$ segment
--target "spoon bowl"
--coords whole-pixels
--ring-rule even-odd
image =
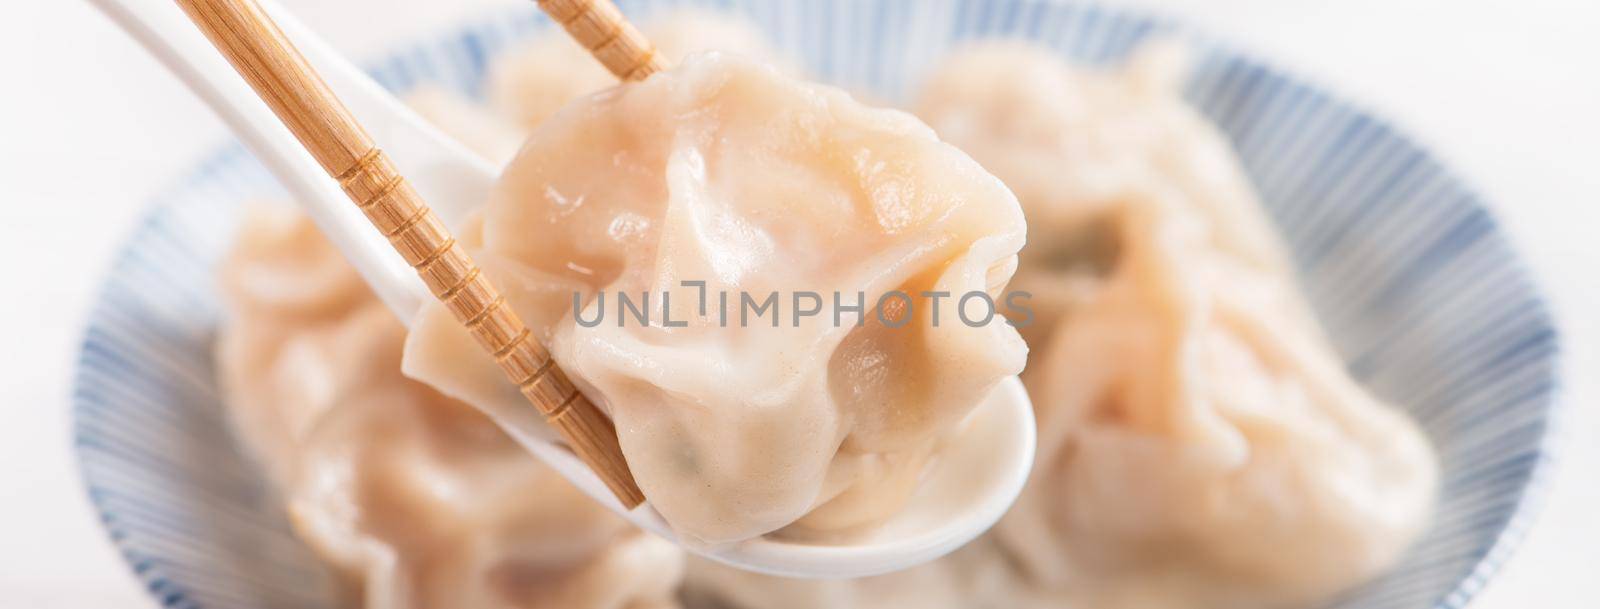
[[[938,461],[931,466],[906,508],[887,520],[862,531],[843,534],[826,542],[792,541],[773,534],[733,543],[709,546],[683,541],[648,503],[627,512],[594,474],[570,452],[556,444],[512,434],[516,439],[594,499],[621,514],[636,525],[704,557],[742,569],[786,577],[833,578],[865,577],[904,569],[938,558],[969,542],[997,522],[1021,492],[1033,463],[1036,433],[1031,404],[1019,378],[1005,378],[968,417],[961,432],[943,450]]]
[[[684,542],[649,504],[626,510],[599,477],[572,452],[537,430],[507,420],[500,423],[519,443],[597,501],[638,526],[701,555],[746,570],[795,577],[847,578],[885,573],[932,560],[972,540],[995,523],[1019,494],[1032,464],[1035,438],[1031,404],[1019,380],[1012,376],[1000,383],[966,421],[966,429],[946,448],[905,510],[870,530],[821,542],[799,542],[771,535],[714,547]],[[209,104],[274,173],[398,318],[409,323],[432,296],[401,259],[241,78],[171,3],[134,0],[92,0]],[[271,0],[258,0],[287,36],[445,223],[455,225],[488,196],[497,168],[423,120]]]

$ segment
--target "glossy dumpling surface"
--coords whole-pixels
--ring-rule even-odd
[[[909,114],[864,106],[838,90],[798,81],[762,64],[727,54],[696,55],[668,72],[578,100],[542,124],[509,167],[475,225],[461,232],[464,241],[572,376],[613,415],[630,466],[651,504],[685,537],[711,544],[783,530],[791,534],[867,526],[899,508],[942,439],[999,380],[1021,370],[1026,348],[1004,318],[972,312],[973,325],[957,320],[949,298],[935,326],[930,306],[874,306],[889,292],[986,293],[1005,282],[1025,233],[1020,207],[1004,185]],[[406,360],[407,373],[509,419],[527,408],[440,307],[431,307],[414,328]],[[622,293],[651,316],[648,325],[619,307]],[[865,304],[860,314],[834,307],[835,292],[841,305]]]

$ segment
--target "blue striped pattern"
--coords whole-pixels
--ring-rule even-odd
[[[744,14],[767,30],[779,46],[824,80],[902,100],[932,62],[959,41],[1006,35],[1034,38],[1081,62],[1112,62],[1150,36],[1183,35],[1200,53],[1185,95],[1229,136],[1289,242],[1313,303],[1353,373],[1382,397],[1408,407],[1440,448],[1443,467],[1441,502],[1434,525],[1394,572],[1334,604],[1339,607],[1375,609],[1461,608],[1502,563],[1525,530],[1551,459],[1547,441],[1555,410],[1557,336],[1544,302],[1477,195],[1417,145],[1377,118],[1172,23],[1092,7],[1036,0],[622,1],[623,10],[638,17],[683,4],[708,5]],[[218,308],[211,272],[245,199],[276,194],[276,185],[259,165],[235,146],[214,155],[162,197],[119,254],[92,313],[80,357],[74,401],[77,447],[87,490],[113,541],[163,606],[207,609],[330,607],[330,581],[306,549],[290,535],[279,502],[231,440],[216,391],[210,352]],[[509,42],[548,25],[531,7],[430,43],[397,52],[372,67],[382,83],[399,90],[430,80],[480,95],[486,63]]]

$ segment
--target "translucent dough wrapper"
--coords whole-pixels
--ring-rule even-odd
[[[947,300],[935,326],[930,305],[900,310],[892,298],[879,316],[875,304],[889,292],[986,293],[993,282],[1003,285],[1026,232],[1017,201],[999,181],[908,114],[860,105],[838,90],[799,82],[761,64],[728,54],[695,55],[670,71],[579,100],[542,124],[509,167],[479,219],[460,237],[569,374],[612,414],[631,469],[652,505],[685,537],[707,543],[739,540],[787,528],[789,534],[867,526],[899,509],[936,445],[999,380],[1022,369],[1026,347],[1002,316],[962,323]],[[442,307],[432,305],[413,328],[406,359],[406,373],[481,407],[521,434],[540,434],[524,403]],[[619,293],[646,310],[653,319],[647,326],[620,309]],[[862,314],[833,309],[836,292],[841,305],[866,304]],[[776,311],[751,313],[771,296]]]

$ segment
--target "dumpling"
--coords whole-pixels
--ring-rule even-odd
[[[509,167],[478,221],[459,236],[575,381],[613,416],[628,463],[650,503],[685,539],[723,543],[778,531],[793,535],[864,527],[898,510],[938,445],[1000,380],[1021,370],[1027,350],[1014,329],[993,312],[989,291],[1005,284],[1026,232],[1020,208],[1006,187],[907,113],[862,106],[835,89],[803,83],[750,60],[722,54],[695,55],[671,71],[579,100],[544,123]],[[486,409],[511,428],[526,428],[529,409],[442,307],[430,306],[412,329],[405,363],[407,374]],[[948,293],[938,324],[923,292]],[[957,299],[970,314],[957,321]]]
[[[239,433],[285,495],[297,534],[317,551],[350,586],[345,605],[377,609],[644,609],[673,607],[683,564],[682,552],[670,543],[640,532],[595,503],[518,446],[481,413],[400,375],[400,357],[405,331],[307,219],[297,213],[264,208],[252,214],[221,271],[229,315],[221,330],[217,354],[225,400]]]
[[[1181,49],[1167,44],[1144,48],[1119,70],[1073,68],[1049,50],[1019,42],[990,42],[962,50],[932,75],[917,104],[920,116],[1013,187],[1028,214],[1030,235],[1013,288],[1044,295],[1033,302],[1039,321],[1025,330],[1034,352],[1025,376],[1041,429],[1037,462],[1024,495],[993,532],[1035,588],[1093,607],[1222,607],[1289,606],[1319,602],[1390,565],[1427,522],[1437,468],[1430,445],[1413,423],[1363,390],[1345,371],[1299,293],[1287,255],[1225,139],[1180,99]]]
[[[617,80],[561,29],[552,27],[527,41],[495,62],[491,69],[487,86],[491,108],[525,130],[531,130],[571,100],[616,84]],[[695,9],[676,9],[642,22],[641,30],[663,56],[677,62],[694,53],[716,50],[770,63],[779,63],[777,54],[763,34],[751,23],[729,14]]]
[[[361,353],[377,335],[367,327],[384,323],[352,315],[371,295],[360,278],[319,233],[305,225],[303,218],[265,205],[251,207],[217,275],[228,314],[220,330],[215,355],[219,370],[219,382],[239,439],[258,458],[275,484],[286,485],[297,475],[301,441],[338,404],[351,380],[378,373],[367,359],[330,357],[332,351],[347,349]]]
[[[1130,194],[1128,203],[1112,213],[1121,255],[1102,289],[1068,316],[1036,358],[1028,381],[1040,428],[1038,460],[1025,493],[995,531],[1030,576],[1045,586],[1074,591],[1096,607],[1278,607],[1311,604],[1372,576],[1394,562],[1427,521],[1437,470],[1429,443],[1408,419],[1358,386],[1318,330],[1306,317],[1292,283],[1207,246],[1209,224],[1168,199]]]

